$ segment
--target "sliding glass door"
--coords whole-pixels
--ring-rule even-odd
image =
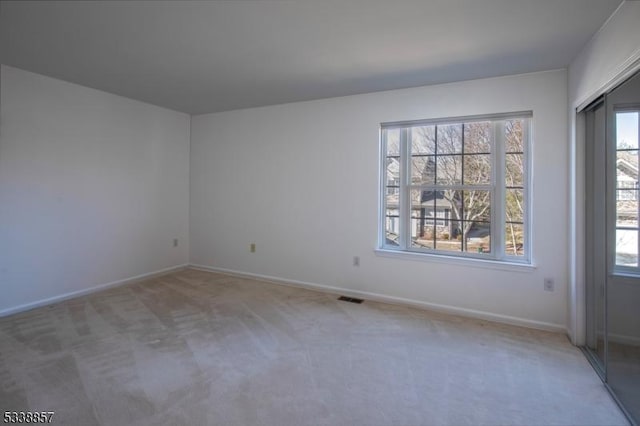
[[[607,283],[607,382],[622,404],[636,422],[640,421],[640,305],[639,220],[640,192],[638,170],[640,154],[639,144],[640,128],[639,124],[640,106],[640,75],[636,75],[609,94],[606,99],[607,117],[607,165],[610,170],[608,186],[608,259],[610,273]]]
[[[585,113],[586,131],[586,174],[587,338],[586,350],[594,366],[629,417],[634,422],[640,422],[640,197],[639,175],[640,155],[640,75],[639,73],[590,106]]]

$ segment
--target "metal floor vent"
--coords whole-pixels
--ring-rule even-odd
[[[340,296],[337,300],[344,301],[359,304],[363,303],[364,300],[362,299],[355,298],[344,296]]]

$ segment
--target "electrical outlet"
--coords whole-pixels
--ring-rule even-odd
[[[551,292],[554,291],[554,280],[551,278],[545,278],[544,281],[544,290],[547,291]]]
[[[178,239],[176,238],[174,239],[173,240],[173,247],[178,247]]]
[[[360,266],[360,260],[359,256],[354,256],[353,259],[353,266],[358,267]]]
[[[256,251],[256,245],[255,243],[251,243],[250,246],[250,251],[251,253],[255,253]]]

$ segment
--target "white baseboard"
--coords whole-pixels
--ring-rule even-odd
[[[189,267],[194,269],[221,273],[234,276],[254,279],[277,284],[304,288],[329,293],[337,294],[385,303],[409,306],[423,309],[500,323],[554,332],[567,333],[567,329],[565,325],[544,322],[476,310],[409,299],[370,292],[354,290],[314,283],[276,277],[196,264],[190,264]]]
[[[110,288],[132,283],[151,278],[161,276],[179,270],[187,268],[189,264],[183,264],[151,272],[120,280],[107,283],[76,291],[65,293],[64,294],[28,303],[13,307],[0,310],[0,317],[6,316],[59,302],[93,293]]]

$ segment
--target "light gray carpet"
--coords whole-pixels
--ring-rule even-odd
[[[553,425],[623,425],[627,422],[579,350],[569,344],[565,336],[367,301],[361,305],[337,301],[336,296],[202,271],[187,270],[0,319],[0,410],[54,410],[54,424],[83,425]]]

